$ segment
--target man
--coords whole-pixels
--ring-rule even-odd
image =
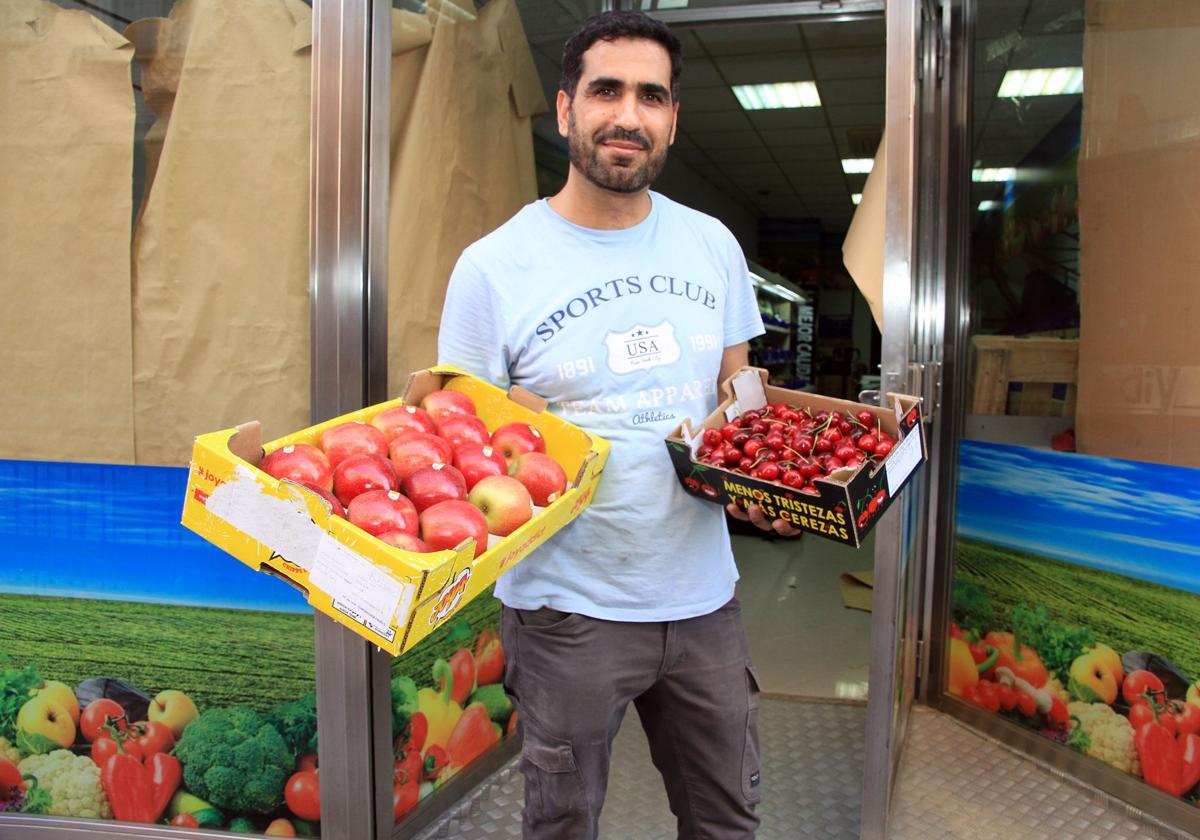
[[[747,340],[764,332],[743,256],[734,237],[718,221],[649,191],[675,138],[681,45],[664,25],[636,12],[611,12],[588,19],[566,44],[557,107],[558,131],[568,139],[570,169],[566,185],[556,196],[527,206],[503,226],[465,250],[450,279],[439,339],[439,358],[502,386],[518,384],[546,398],[552,411],[613,443],[610,458],[593,503],[578,519],[498,580],[495,592],[504,605],[500,629],[507,659],[506,688],[515,700],[523,730],[524,834],[525,838],[595,838],[607,783],[612,742],[630,701],[636,706],[683,838],[748,838],[754,835],[761,784],[757,732],[758,689],[734,592],[737,577],[722,509],[688,495],[677,482],[663,440],[685,416],[699,422],[716,408],[718,383],[747,362]],[[747,515],[759,527],[792,536],[792,528],[752,508]]]

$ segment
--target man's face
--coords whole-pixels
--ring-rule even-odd
[[[624,38],[613,41],[597,41],[583,54],[582,73],[573,99],[560,90],[557,101],[559,133],[568,138],[570,164],[590,181],[601,188],[620,193],[636,193],[648,188],[661,172],[674,137],[678,104],[672,101],[670,90],[670,59],[667,50],[655,41]]]

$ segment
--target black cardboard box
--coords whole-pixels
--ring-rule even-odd
[[[758,504],[769,519],[781,518],[802,530],[858,548],[874,525],[927,458],[919,399],[908,395],[888,394],[889,406],[880,407],[767,385],[767,371],[749,367],[740,369],[721,386],[726,398],[695,430],[686,419],[665,441],[681,484],[689,493],[718,504]],[[781,402],[819,410],[858,413],[866,409],[878,418],[880,426],[898,442],[883,461],[837,471],[813,482],[820,495],[807,494],[779,483],[757,479],[696,461],[694,453],[701,443],[704,429],[719,428],[739,413]]]

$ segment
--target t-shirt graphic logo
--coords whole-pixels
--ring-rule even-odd
[[[681,355],[681,350],[672,324],[665,320],[654,326],[637,324],[624,333],[609,332],[604,340],[608,350],[608,364],[613,373],[624,374],[678,362]]]

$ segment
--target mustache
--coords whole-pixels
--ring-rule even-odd
[[[636,145],[643,150],[649,149],[651,145],[649,139],[637,132],[619,128],[615,128],[596,135],[595,142],[598,144],[611,141],[615,141],[631,143]]]

